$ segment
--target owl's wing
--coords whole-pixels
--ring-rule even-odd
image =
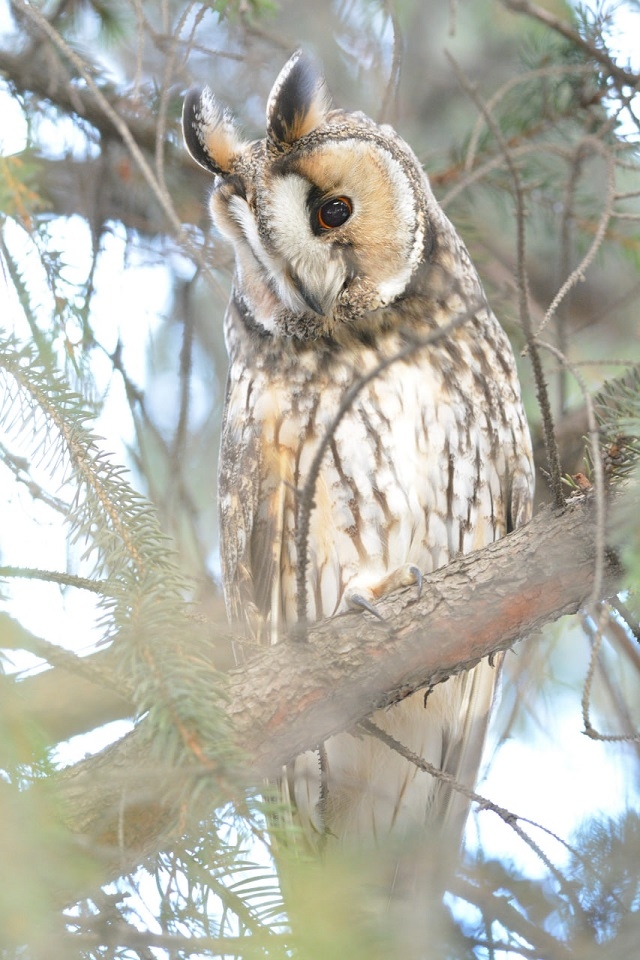
[[[231,424],[227,415],[231,385],[228,384],[218,477],[219,491],[220,546],[224,594],[229,620],[236,625],[245,622],[254,602],[253,575],[251,567],[250,548],[259,493],[259,473],[255,459],[257,447],[247,430],[237,429],[237,425]]]
[[[510,481],[509,488],[507,523],[507,533],[511,532],[528,522],[531,518],[533,513],[534,477],[532,463],[532,457],[528,433],[523,432],[523,438],[522,447],[520,452],[521,460]]]
[[[228,382],[219,468],[219,499],[221,556],[223,584],[228,617],[233,624],[240,625],[247,638],[273,643],[280,628],[280,556],[282,547],[285,485],[269,479],[272,469],[265,464],[265,458],[271,455],[248,412],[248,396],[251,391],[251,378]]]

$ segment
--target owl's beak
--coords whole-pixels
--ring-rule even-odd
[[[291,278],[297,292],[306,305],[315,313],[321,316],[326,316],[326,304],[323,304],[320,300],[309,288],[304,285],[298,276],[294,275]]]
[[[314,312],[319,315],[324,316],[325,314],[325,310],[321,302],[307,290],[303,288],[299,288],[299,292],[306,305]]]

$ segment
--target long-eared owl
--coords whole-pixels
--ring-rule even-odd
[[[267,100],[266,139],[247,143],[208,89],[189,92],[183,112],[184,139],[193,158],[216,177],[210,203],[214,225],[233,246],[237,266],[224,328],[230,361],[222,439],[219,486],[223,583],[229,617],[251,636],[272,644],[285,640],[296,619],[296,494],[304,485],[314,455],[352,384],[382,364],[383,369],[359,390],[330,436],[313,495],[306,573],[308,619],[328,618],[357,605],[366,607],[395,586],[495,540],[530,518],[533,487],[531,447],[512,350],[488,303],[465,246],[438,205],[416,155],[389,125],[380,126],[363,114],[333,109],[324,78],[300,51],[285,64]],[[467,805],[380,740],[345,732],[326,741],[321,774],[317,752],[300,755],[283,781],[308,835],[369,842],[393,831],[463,820]],[[372,717],[376,723],[409,749],[471,786],[476,778],[497,672],[485,662],[425,694],[420,691]],[[424,644],[438,644],[437,636],[424,635]]]

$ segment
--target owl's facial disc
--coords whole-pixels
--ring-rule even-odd
[[[318,227],[316,191],[307,179],[295,173],[288,173],[272,180],[268,193],[263,200],[264,213],[261,219],[269,229],[262,231],[266,251],[274,266],[273,280],[282,299],[296,312],[306,313],[310,310],[319,315],[331,317],[338,297],[349,279],[349,270],[345,247],[341,246],[345,234],[341,224],[332,229]],[[326,217],[337,219],[335,210],[330,211],[326,201],[323,205]]]
[[[235,246],[237,285],[257,322],[268,332],[303,338],[332,335],[337,325],[366,320],[366,315],[390,305],[409,292],[418,268],[433,255],[434,223],[440,215],[419,161],[405,142],[390,127],[380,126],[362,114],[332,109],[323,77],[299,51],[290,58],[276,81],[267,104],[266,139],[249,143],[241,137],[231,116],[217,102],[209,90],[193,91],[186,96],[183,117],[185,141],[195,161],[217,176],[210,208],[219,231]]]
[[[300,318],[300,337],[312,329],[319,335],[388,305],[405,293],[413,274],[425,254],[426,222],[404,157],[371,140],[328,136],[309,149],[294,150],[270,166],[263,161],[269,150],[258,143],[237,159],[233,172],[220,177],[210,205],[217,228],[235,245],[238,274],[254,315],[264,329],[296,335],[296,318]]]
[[[303,301],[300,306],[330,319],[347,321],[384,306],[403,294],[425,251],[425,217],[404,155],[399,149],[395,154],[371,139],[369,126],[364,129],[369,138],[334,137],[329,126],[326,134],[313,145],[287,155],[257,195],[261,239],[271,261],[278,266],[275,277],[277,290],[285,302]]]
[[[306,200],[309,190],[309,184],[300,178],[289,176],[276,182],[276,190],[271,187],[266,197],[255,199],[253,187],[247,190],[240,178],[229,178],[220,184],[213,196],[211,206],[214,222],[222,234],[234,244],[238,266],[245,283],[250,275],[272,294],[288,312],[295,315],[310,313],[325,317],[331,316],[335,302],[345,284],[347,275],[344,260],[325,244],[320,244],[310,225]],[[339,219],[339,211],[326,209],[326,216]]]

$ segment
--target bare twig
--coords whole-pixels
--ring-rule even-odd
[[[579,386],[582,393],[587,414],[589,446],[592,460],[596,506],[596,520],[595,538],[596,546],[594,580],[591,602],[596,603],[601,597],[601,590],[605,561],[606,537],[606,513],[605,480],[600,447],[600,436],[592,400],[583,377],[568,359],[554,346],[544,341],[536,340],[539,345],[553,354],[571,372]]]
[[[590,659],[581,699],[582,715],[584,726],[584,732],[590,739],[610,743],[624,742],[635,743],[640,742],[640,732],[621,734],[602,734],[593,726],[590,716],[590,707],[591,693],[598,659],[605,633],[606,626],[610,616],[610,612],[606,604],[600,604],[595,607],[596,612],[594,616],[596,627],[595,631],[587,630],[592,639],[592,643]]]
[[[154,173],[142,150],[133,135],[129,124],[123,120],[93,78],[91,70],[84,61],[56,30],[36,7],[29,4],[24,0],[15,0],[20,9],[34,25],[50,39],[53,44],[69,61],[83,78],[97,106],[121,136],[142,176],[156,198],[170,225],[177,240],[202,269],[207,283],[215,290],[219,290],[219,285],[211,271],[201,250],[184,229],[166,186]],[[152,139],[156,142],[155,131]]]
[[[144,393],[133,383],[124,365],[120,344],[112,354],[107,354],[114,368],[122,378],[140,451],[145,451],[145,429],[158,446],[173,472],[172,476],[175,482],[175,494],[183,508],[191,530],[193,541],[198,547],[199,557],[201,561],[201,573],[208,577],[205,560],[205,551],[201,544],[197,521],[200,514],[192,493],[185,479],[184,473],[179,467],[178,455],[186,436],[189,394],[189,378],[182,375],[190,368],[193,332],[191,322],[185,322],[185,331],[180,359],[181,381],[181,403],[179,420],[171,447],[151,417],[146,405]],[[155,482],[153,473],[147,472],[151,499],[161,505],[165,500],[160,484]]]
[[[378,726],[369,719],[365,719],[358,724],[358,728],[381,742],[423,771],[462,795],[477,806],[479,810],[489,810],[501,818],[536,855],[566,893],[578,915],[583,913],[582,907],[566,879],[541,848],[522,828],[518,822],[521,818],[516,814],[477,793],[460,782],[454,777],[425,760]],[[557,840],[556,835],[539,824],[526,821],[541,831],[550,833]]]
[[[491,114],[502,99],[521,84],[530,82],[531,80],[544,79],[549,77],[581,75],[590,76],[593,71],[590,65],[571,64],[573,65],[551,65],[525,72],[509,79],[486,101],[486,110]],[[477,119],[468,144],[465,162],[465,172],[471,172],[474,162],[483,125],[487,121],[483,112]]]
[[[260,939],[266,953],[270,950],[278,950],[283,955],[287,955],[287,945],[290,941],[290,935],[274,933],[267,933],[269,927],[261,926],[261,930],[265,931],[263,936],[254,933],[250,936],[230,937],[183,936],[167,933],[153,933],[147,930],[139,931],[122,921],[119,925],[109,925],[107,932],[94,933],[90,931],[67,935],[64,941],[71,954],[80,949],[93,951],[101,947],[125,949],[138,952],[143,949],[171,951],[172,956],[177,955],[177,951],[190,956],[206,951],[206,956],[242,957],[255,954],[259,948],[256,941]]]
[[[501,890],[496,890],[492,876],[478,880],[477,875],[470,878],[457,874],[452,882],[452,893],[472,904],[484,908],[491,918],[501,924],[504,930],[513,932],[510,941],[505,946],[505,953],[515,952],[516,956],[529,957],[533,960],[575,960],[575,953],[560,940],[547,931],[542,924],[533,922],[512,896],[505,896]],[[535,946],[529,951],[523,943],[530,943]],[[513,943],[513,933],[518,939]]]
[[[529,305],[528,279],[526,267],[525,244],[525,213],[524,194],[518,169],[512,158],[510,150],[493,116],[468,80],[451,54],[447,51],[447,56],[452,65],[462,87],[485,116],[488,124],[504,156],[513,184],[516,207],[517,231],[517,275],[520,319],[525,335],[533,369],[537,396],[542,418],[545,446],[549,468],[551,487],[556,508],[561,509],[564,503],[560,464],[552,414],[545,377],[533,333]]]
[[[163,81],[161,87],[156,122],[155,165],[157,178],[164,195],[169,196],[165,178],[165,148],[167,111],[171,89],[171,83],[177,57],[178,46],[174,42],[171,46],[165,61]],[[175,36],[179,37],[190,14],[197,0],[191,0],[185,6],[180,15],[174,30]],[[188,46],[185,51],[188,53]]]
[[[142,151],[135,140],[126,122],[121,118],[95,82],[92,73],[83,60],[41,13],[37,8],[23,0],[15,0],[21,11],[34,25],[50,39],[53,44],[73,65],[87,85],[101,109],[123,139],[145,180],[155,196],[178,237],[182,237],[183,232],[181,223],[175,212],[171,198],[155,177]]]
[[[570,272],[572,256],[572,227],[574,220],[574,205],[578,183],[584,165],[585,155],[582,143],[579,143],[571,159],[569,172],[564,193],[560,237],[560,267],[559,276],[560,285]],[[564,309],[557,312],[556,319],[557,346],[563,355],[567,355],[568,351],[567,320],[566,311],[568,304],[565,299]],[[567,390],[567,368],[560,363],[558,370],[558,416],[562,417],[566,412]]]
[[[59,646],[41,638],[24,629],[21,625],[7,614],[0,612],[0,625],[2,629],[2,646],[6,649],[22,649],[55,666],[97,685],[116,692],[124,697],[132,692],[113,678],[113,674],[95,666],[91,657],[81,657]]]
[[[611,599],[611,604],[623,620],[637,642],[640,643],[640,626],[637,620],[627,606],[619,597]]]
[[[502,153],[489,159],[460,179],[439,201],[442,207],[446,208],[458,195],[493,172],[508,169],[508,165]],[[538,156],[548,154],[566,159],[570,159],[571,153],[566,147],[554,143],[537,141],[510,146],[510,155],[514,160],[532,155]],[[438,180],[437,176],[431,178]]]
[[[611,151],[605,148],[599,140],[589,138],[581,143],[581,147],[589,143],[603,156],[607,165],[607,175],[606,179],[607,189],[600,219],[591,244],[580,263],[569,275],[561,286],[548,308],[543,319],[536,332],[536,338],[552,317],[560,304],[569,291],[580,281],[584,279],[587,270],[595,258],[605,237],[608,225],[612,216],[612,210],[615,193],[615,160]]]
[[[29,473],[30,463],[23,457],[15,455],[0,442],[0,459],[13,474],[17,482],[24,485],[34,500],[39,500],[62,516],[66,518],[69,512],[69,506],[61,499],[51,495],[32,479]]]
[[[179,413],[170,453],[172,469],[175,475],[181,473],[180,465],[187,436],[187,430],[188,426],[195,326],[195,319],[191,303],[192,281],[181,285],[179,290],[180,296],[180,316],[182,320],[183,327],[179,366],[180,392]]]
[[[615,735],[616,741],[640,744],[640,733],[636,733],[636,727],[619,684],[606,665],[602,653],[602,641],[606,638],[612,645],[614,639],[618,641],[628,639],[625,631],[615,619],[613,615],[614,603],[599,603],[593,612],[581,612],[580,619],[586,634],[591,640],[592,647],[598,645],[598,658],[599,676],[608,694],[614,713],[618,716],[620,724],[625,730],[625,734]],[[589,714],[589,704],[591,689],[588,697],[584,697],[583,710],[589,722],[584,731],[591,739],[612,741],[610,736],[600,734],[591,724]],[[631,648],[632,654],[630,658],[640,673],[640,658],[635,648]],[[623,655],[630,656],[629,643],[626,643]]]

